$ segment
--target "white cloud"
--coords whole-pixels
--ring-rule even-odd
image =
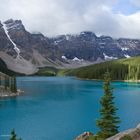
[[[140,0],[130,0],[130,2],[136,6],[136,7],[140,7]]]
[[[107,0],[0,0],[1,5],[0,6],[1,11],[0,14],[1,19],[4,20],[11,18],[18,19],[22,20],[27,30],[31,31],[36,31],[41,32],[48,36],[52,36],[60,34],[74,33],[78,33],[85,30],[89,30],[95,32],[96,34],[100,34],[109,35],[115,37],[123,37],[140,38],[140,12],[138,12],[128,16],[124,15],[121,13],[113,13],[112,9],[113,5],[115,5],[118,0],[111,0],[113,1]],[[133,1],[139,1],[135,0]]]
[[[120,35],[124,37],[127,36],[125,37],[140,38],[140,25],[139,27],[140,23],[140,12],[137,12],[137,13],[127,16],[125,16],[121,14],[117,16],[117,19],[120,24],[121,30]]]

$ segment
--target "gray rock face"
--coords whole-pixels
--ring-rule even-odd
[[[122,136],[126,136],[126,135],[131,137],[132,139],[133,140],[140,140],[140,123],[136,128],[130,129],[123,132],[119,133],[116,135],[112,137],[107,139],[108,140],[120,140],[120,138],[124,137]]]
[[[140,53],[140,40],[136,39],[114,39],[108,36],[103,36],[97,37],[94,33],[87,31],[79,33],[81,34],[73,35],[64,35],[58,36],[54,38],[49,38],[40,33],[36,34],[32,34],[27,31],[23,25],[21,20],[16,20],[10,19],[4,22],[5,23],[0,22],[0,50],[1,54],[2,52],[7,54],[14,59],[16,58],[16,51],[15,51],[13,43],[10,41],[5,32],[3,25],[6,25],[7,31],[11,39],[16,45],[20,50],[20,58],[27,62],[28,60],[29,64],[28,65],[32,64],[36,67],[48,66],[63,67],[72,67],[73,65],[78,66],[82,66],[83,64],[90,63],[115,59],[133,56],[139,55]],[[5,59],[5,57],[0,56],[6,62],[8,66],[9,64]],[[19,63],[15,63],[15,65],[18,64]]]
[[[61,36],[57,38],[53,38],[52,41],[54,45],[58,46],[61,51],[67,58],[71,59],[75,57],[75,56],[81,59],[87,60],[90,61],[95,61],[99,58],[104,59],[102,60],[111,59],[123,58],[128,57],[138,55],[140,54],[140,40],[134,39],[114,39],[110,37],[106,36],[96,37],[95,34],[94,34],[87,32],[83,32],[79,35],[73,36],[68,35],[66,36]]]

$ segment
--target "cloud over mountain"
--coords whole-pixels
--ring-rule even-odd
[[[3,21],[9,18],[21,19],[25,25],[27,29],[33,32],[41,32],[48,36],[54,36],[60,34],[78,33],[84,30],[89,30],[94,32],[99,35],[101,34],[110,35],[116,38],[121,37],[140,38],[140,11],[138,10],[135,12],[128,15],[124,14],[118,7],[114,12],[114,8],[120,0],[112,0],[114,1],[106,0],[82,0],[84,1],[78,0],[22,0],[0,0],[1,4],[0,5],[1,13],[0,11],[0,16]],[[132,0],[125,0],[127,5],[127,1],[131,4],[134,8],[139,6],[139,1],[137,0],[132,1]],[[121,7],[121,5],[118,6]]]

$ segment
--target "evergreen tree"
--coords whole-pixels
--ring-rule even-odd
[[[102,105],[100,112],[101,118],[98,120],[97,120],[96,124],[99,128],[100,129],[99,133],[98,133],[101,138],[105,138],[104,139],[114,135],[117,133],[118,133],[118,128],[117,124],[120,122],[119,117],[116,116],[117,107],[116,109],[113,99],[114,99],[113,92],[112,94],[113,89],[110,84],[111,80],[110,75],[107,71],[107,73],[105,73],[104,78],[104,87],[103,85],[104,90],[104,94],[100,101],[101,107]]]
[[[15,131],[14,128],[11,132],[11,136],[10,140],[17,140]]]
[[[14,77],[14,91],[16,94],[17,90],[16,81],[16,77]]]
[[[10,80],[9,82],[9,76],[7,75],[5,75],[4,80],[4,86],[6,91],[9,87],[10,83],[9,84]]]
[[[11,91],[14,93],[18,92],[17,91],[16,82],[16,78],[15,77],[11,77]]]
[[[21,140],[21,138],[18,139],[14,129],[11,131],[11,135],[10,140]]]
[[[2,84],[2,78],[0,74],[0,87]]]
[[[4,85],[6,91],[7,89],[7,76],[5,74],[4,79]]]

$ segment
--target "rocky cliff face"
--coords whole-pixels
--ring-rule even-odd
[[[90,61],[96,61],[99,59],[105,60],[110,59],[116,59],[125,57],[126,58],[140,54],[140,40],[134,39],[114,39],[108,36],[103,36],[97,37],[94,33],[90,32],[83,32],[78,35],[73,36],[71,35],[61,36],[57,38],[54,38],[52,42],[53,42],[54,45],[58,46],[62,53],[69,59],[73,59],[75,57],[79,57],[77,58],[82,59]]]
[[[49,66],[57,66],[57,63],[55,62],[57,59],[55,55],[56,54],[58,53],[58,48],[56,47],[50,46],[49,41],[49,39],[41,34],[32,34],[27,31],[26,30],[20,20],[14,20],[10,19],[2,23],[0,23],[0,56],[5,62],[7,64],[8,68],[14,71],[23,73],[27,74],[31,74],[37,71],[38,69],[38,67]]]
[[[29,74],[33,73],[37,71],[38,67],[50,66],[59,67],[76,67],[93,63],[109,60],[121,58],[125,57],[126,58],[140,54],[140,40],[134,39],[114,39],[108,36],[103,36],[97,37],[94,33],[90,32],[82,32],[76,35],[63,35],[53,38],[49,38],[40,33],[36,34],[32,34],[27,31],[23,25],[21,20],[15,20],[11,19],[4,22],[0,22],[0,58],[4,60],[8,67],[8,68],[21,73]]]

